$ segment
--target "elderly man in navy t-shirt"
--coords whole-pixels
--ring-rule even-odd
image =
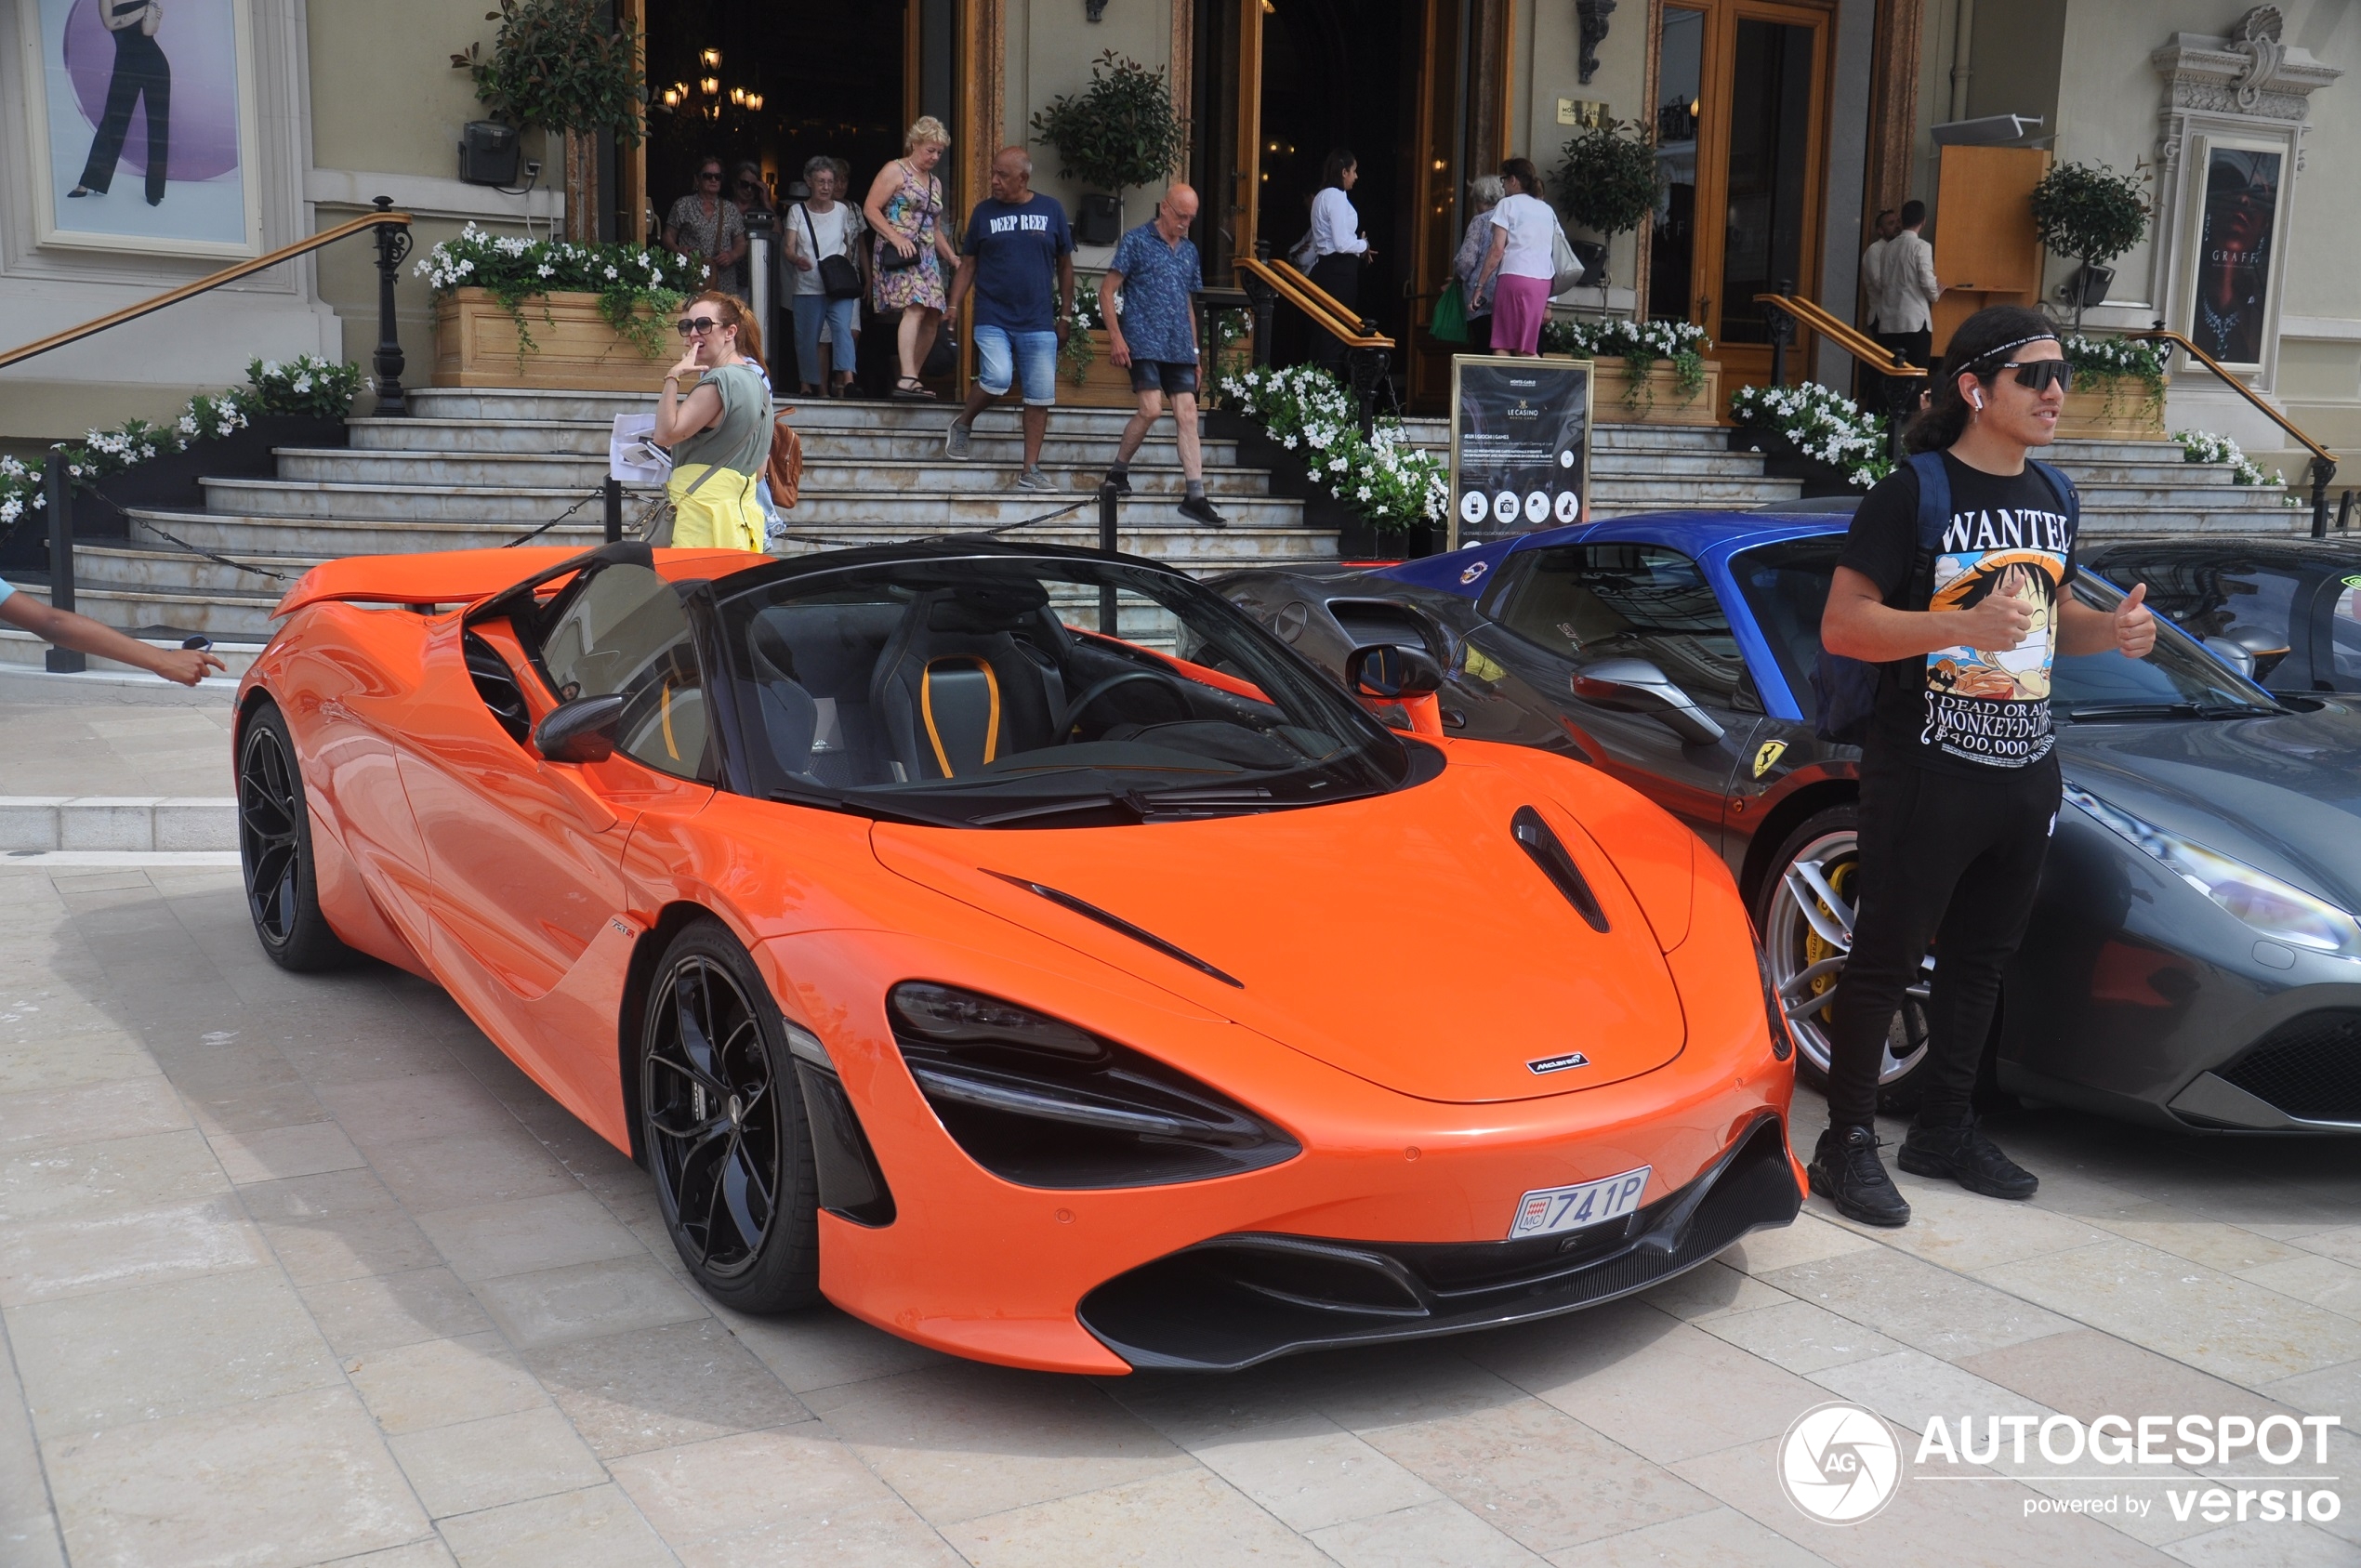
[[[954,458],[968,458],[972,449],[972,423],[983,409],[1019,385],[1022,396],[1023,467],[1016,483],[1020,490],[1050,491],[1059,487],[1039,467],[1049,408],[1054,404],[1057,359],[1068,331],[1075,283],[1072,235],[1062,204],[1029,189],[1033,162],[1022,147],[1010,146],[995,154],[990,176],[991,195],[974,207],[962,243],[960,261],[948,291],[947,312],[955,312],[970,289],[977,298],[972,330],[978,355],[978,374],[961,412],[946,430],[945,452]]]
[[[1199,254],[1186,234],[1199,209],[1198,194],[1185,182],[1169,186],[1153,220],[1124,234],[1101,284],[1101,298],[1115,365],[1128,368],[1139,408],[1124,430],[1106,484],[1129,494],[1128,464],[1167,402],[1172,405],[1186,494],[1178,510],[1192,520],[1217,529],[1227,523],[1206,497],[1196,401],[1202,362],[1191,296],[1204,286]]]

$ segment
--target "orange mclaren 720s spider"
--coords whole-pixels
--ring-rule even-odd
[[[737,1310],[775,1313],[825,1298],[881,1328],[969,1358],[1074,1373],[1236,1368],[1295,1351],[1464,1331],[1564,1311],[1648,1287],[1798,1212],[1802,1183],[1786,1135],[1792,1055],[1729,872],[1674,818],[1603,773],[1533,749],[1448,738],[1418,713],[1437,672],[1408,652],[1374,653],[1351,692],[1186,575],[1117,555],[950,537],[786,560],[618,543],[583,554],[525,548],[334,560],[303,577],[240,692],[235,746],[244,877],[257,936],[277,963],[310,971],[368,955],[438,982],[526,1074],[651,1174],[672,1240],[703,1289]]]

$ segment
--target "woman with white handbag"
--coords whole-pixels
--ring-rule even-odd
[[[1476,294],[1481,298],[1489,284],[1492,306],[1491,349],[1497,353],[1529,355],[1538,352],[1538,338],[1550,298],[1578,283],[1583,272],[1551,207],[1542,199],[1543,180],[1530,159],[1508,159],[1499,174],[1506,193],[1489,216],[1494,230],[1490,248],[1477,280]]]

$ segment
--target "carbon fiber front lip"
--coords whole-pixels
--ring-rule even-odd
[[[1511,1251],[1529,1244],[1508,1242],[1441,1247],[1253,1233],[1212,1238],[1118,1275],[1085,1296],[1076,1313],[1083,1326],[1137,1370],[1231,1371],[1306,1351],[1464,1333],[1560,1314],[1629,1295],[1704,1263],[1753,1230],[1789,1223],[1802,1206],[1778,1117],[1768,1113],[1756,1120],[1708,1169],[1678,1192],[1642,1211],[1637,1225],[1613,1245],[1587,1248],[1572,1262]],[[1293,1287],[1282,1290],[1248,1276],[1275,1266],[1297,1276]],[[1487,1272],[1480,1264],[1488,1252],[1500,1264]]]

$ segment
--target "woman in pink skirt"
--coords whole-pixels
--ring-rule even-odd
[[[1506,194],[1488,216],[1493,229],[1490,248],[1479,275],[1473,296],[1483,297],[1486,283],[1492,285],[1491,349],[1497,353],[1530,355],[1537,352],[1540,329],[1546,318],[1553,271],[1553,242],[1558,230],[1556,215],[1543,199],[1542,178],[1530,160],[1520,157],[1507,160],[1499,173]]]

